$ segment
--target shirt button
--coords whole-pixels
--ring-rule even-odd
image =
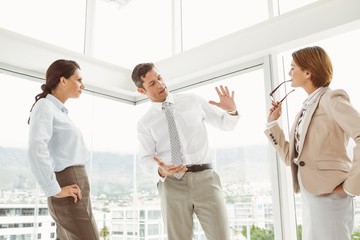
[[[299,164],[301,166],[305,166],[305,162],[304,161],[300,161]]]

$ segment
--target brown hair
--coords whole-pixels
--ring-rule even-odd
[[[293,61],[303,70],[308,70],[311,74],[311,80],[313,84],[316,88],[329,86],[331,82],[333,75],[333,67],[330,58],[323,48],[316,46],[312,47],[307,47],[296,51],[292,53]]]
[[[136,87],[141,88],[143,88],[143,82],[142,77],[145,77],[146,74],[154,68],[155,68],[155,65],[152,63],[141,63],[137,65],[135,65],[137,66],[133,69],[131,77],[132,77],[132,80],[136,86]]]
[[[67,79],[71,77],[75,72],[77,69],[81,69],[78,63],[72,60],[68,60],[60,59],[55,61],[48,67],[48,68],[46,72],[46,83],[41,85],[42,92],[36,95],[35,98],[35,102],[32,106],[30,112],[31,112],[36,103],[39,99],[44,98],[49,94],[51,94],[53,90],[57,87],[60,81],[60,78],[63,77]],[[28,125],[30,122],[30,117],[28,120]]]

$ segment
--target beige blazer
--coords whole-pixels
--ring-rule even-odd
[[[301,111],[297,115],[291,130],[289,142],[286,140],[282,129],[277,124],[269,129],[264,132],[285,164],[291,166],[294,191],[299,193],[298,171],[300,171],[302,182],[306,191],[316,195],[330,193],[339,185],[343,183],[343,187],[347,193],[357,196],[360,194],[360,114],[350,103],[349,98],[345,91],[341,90],[332,90],[328,87],[321,89],[314,103],[309,108],[303,124],[303,130],[301,137],[299,152],[297,157],[298,165],[294,163],[295,154],[294,133]],[[353,150],[352,160],[347,156],[346,147],[350,136],[355,141],[356,145]]]

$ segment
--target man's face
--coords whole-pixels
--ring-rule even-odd
[[[147,73],[146,73],[145,77],[142,77],[143,83],[143,88],[137,88],[138,92],[148,97],[150,101],[155,102],[163,102],[166,98],[168,95],[168,91],[167,87],[163,81],[162,76],[158,73],[157,69],[154,68]]]

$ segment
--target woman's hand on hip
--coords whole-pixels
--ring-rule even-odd
[[[72,197],[74,198],[74,203],[78,202],[77,201],[82,199],[81,190],[77,184],[73,184],[61,188],[61,192],[60,192],[54,196],[57,198]]]

